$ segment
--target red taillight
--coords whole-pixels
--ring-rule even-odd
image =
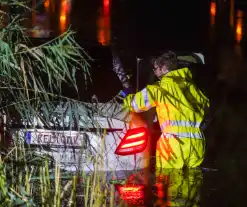
[[[144,186],[142,185],[126,185],[124,186],[118,186],[117,189],[118,190],[120,195],[123,200],[127,201],[131,200],[130,201],[142,199],[144,198]]]
[[[142,152],[143,151],[144,151],[147,145],[148,137],[148,132],[146,128],[145,127],[141,127],[139,128],[129,129],[121,142],[117,148],[115,152],[115,154],[120,155],[130,155]]]

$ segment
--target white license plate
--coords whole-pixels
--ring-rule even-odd
[[[86,138],[84,134],[76,131],[62,131],[42,130],[31,130],[33,131],[26,130],[23,135],[26,142],[30,144],[43,145],[58,146],[77,147],[81,147],[86,140],[84,139]]]

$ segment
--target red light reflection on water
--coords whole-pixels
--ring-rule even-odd
[[[211,26],[215,25],[216,12],[217,12],[216,2],[211,2],[210,5],[210,18]]]
[[[243,34],[243,11],[238,10],[236,14],[236,23],[235,34],[237,43],[238,43],[242,40]]]
[[[131,184],[126,184],[128,185],[118,186],[118,189],[121,199],[123,199],[126,203],[134,205],[143,205],[144,203],[144,187],[143,185]]]
[[[61,0],[60,14],[59,19],[59,25],[60,33],[62,33],[66,31],[68,27],[68,17],[70,9],[70,0]]]
[[[100,15],[98,19],[98,35],[97,33],[98,42],[102,44],[103,45],[109,45],[111,38],[111,24],[110,7],[110,0],[103,0],[103,8],[101,8]]]

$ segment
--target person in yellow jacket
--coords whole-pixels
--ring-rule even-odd
[[[124,100],[124,107],[133,112],[143,112],[155,107],[162,134],[157,143],[156,150],[156,168],[175,168],[180,169],[186,166],[192,168],[199,166],[202,162],[204,157],[205,140],[202,132],[200,128],[205,115],[205,111],[209,106],[209,99],[203,94],[201,90],[196,87],[192,80],[192,72],[187,68],[177,68],[177,59],[176,54],[171,51],[160,56],[153,61],[154,73],[160,80],[159,80],[158,84],[148,85],[142,90],[134,94],[129,94]]]

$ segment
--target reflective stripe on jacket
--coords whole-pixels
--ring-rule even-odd
[[[163,133],[165,135],[169,138],[169,135],[173,135],[182,138],[201,138],[200,126],[202,121],[204,117],[205,109],[209,107],[209,100],[195,85],[192,80],[192,75],[191,71],[187,68],[183,68],[181,69],[175,70],[168,73],[162,78],[158,85],[147,85],[143,90],[136,93],[128,95],[124,100],[124,106],[131,111],[136,112],[141,112],[146,111],[153,107],[156,107],[157,116]]]

